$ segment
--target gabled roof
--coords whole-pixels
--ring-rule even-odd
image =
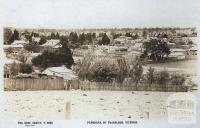
[[[59,66],[61,67],[52,67],[48,68],[42,72],[42,74],[51,75],[52,75],[64,78],[64,79],[73,80],[71,79],[75,79],[79,78],[75,75],[75,71],[74,73],[71,69],[69,69],[63,66]]]
[[[57,44],[61,41],[60,40],[52,39],[51,40],[47,40],[47,42],[41,46],[46,46],[55,47],[57,45],[59,45]]]

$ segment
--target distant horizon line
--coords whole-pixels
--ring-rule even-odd
[[[35,29],[42,30],[40,29],[49,30],[92,30],[94,29],[99,30],[106,29],[104,30],[115,29],[171,29],[169,28],[178,29],[195,29],[198,27],[190,26],[185,27],[181,26],[173,26],[165,27],[167,26],[159,27],[87,27],[83,28],[85,27],[75,28],[77,27],[71,28],[64,28],[66,27],[61,28],[57,27],[58,28],[50,27],[43,27],[39,26],[33,27],[21,27],[9,26],[5,26],[2,28],[18,29]]]

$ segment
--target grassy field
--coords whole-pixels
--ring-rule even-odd
[[[166,101],[169,96],[175,93],[169,92],[146,92],[116,91],[82,91],[79,90],[75,91],[15,91],[8,91],[4,93],[5,99],[5,103],[4,110],[5,118],[14,119],[131,119],[156,119],[160,118],[163,119],[167,118],[167,106]],[[149,113],[149,115],[146,114]]]
[[[159,68],[163,69],[161,68],[165,69],[163,68],[170,69],[174,69],[182,71],[189,74],[197,74],[197,60],[185,60],[185,61],[169,62],[165,63],[151,64],[146,64],[146,66],[151,67]]]

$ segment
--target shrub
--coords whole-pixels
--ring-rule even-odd
[[[14,62],[14,63],[11,64],[10,70],[11,76],[15,76],[19,73],[20,69],[20,66]]]
[[[185,79],[184,75],[178,74],[173,74],[172,73],[171,78],[170,80],[172,85],[183,85],[184,81],[185,83],[186,77]]]
[[[32,73],[33,69],[31,65],[25,64],[21,64],[20,67],[20,73],[23,73],[28,74]]]
[[[41,51],[41,47],[39,45],[28,43],[30,44],[27,44],[24,46],[25,50],[30,51],[35,53],[39,53]]]
[[[130,67],[127,63],[125,59],[126,58],[120,58],[122,59],[118,59],[117,62],[118,65],[117,65],[119,69],[119,70],[116,80],[117,82],[122,83],[127,76],[128,78]]]
[[[95,63],[93,63],[95,64],[91,66],[89,75],[88,79],[93,81],[100,82],[111,82],[117,78],[118,73],[119,69],[117,68],[117,64],[116,66],[113,62],[113,64],[109,64],[106,60],[101,60],[103,61],[99,61]]]
[[[143,72],[143,68],[141,64],[138,62],[135,64],[134,63],[132,69],[130,69],[130,73],[129,74],[133,82],[135,82],[137,88],[137,85],[142,77]]]
[[[148,70],[147,74],[146,75],[147,85],[148,83],[149,87],[155,82],[155,73],[154,68],[150,67]]]
[[[40,67],[45,69],[45,68],[49,67],[65,65],[68,68],[70,68],[74,62],[72,55],[72,53],[70,49],[66,46],[61,46],[63,47],[55,51],[50,51],[46,50],[40,55],[32,59],[33,66],[34,65]]]
[[[89,73],[90,71],[90,67],[92,63],[93,59],[93,57],[91,53],[89,53],[85,55],[83,59],[84,60],[79,61],[81,62],[76,63],[74,70],[75,70],[78,76],[81,80],[86,80],[84,79],[88,78]]]
[[[162,86],[166,85],[169,79],[170,75],[167,71],[161,71],[157,73],[157,75],[156,80],[158,84]]]

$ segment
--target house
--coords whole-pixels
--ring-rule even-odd
[[[197,46],[194,46],[190,48],[189,51],[190,55],[197,55],[197,50],[198,50]]]
[[[14,64],[12,63],[20,64],[21,62],[17,60],[8,58],[6,56],[5,60],[5,64],[7,65]]]
[[[186,57],[184,53],[178,52],[173,52],[171,53],[170,53],[168,57],[171,59],[180,60],[184,60]]]
[[[100,49],[98,49],[94,51],[93,54],[94,56],[99,57],[105,57],[106,55],[104,51]]]
[[[114,38],[114,43],[117,44],[124,44],[122,45],[129,43],[131,43],[133,39],[131,37],[121,36],[119,37],[115,39]]]
[[[118,50],[118,47],[116,46],[112,46],[103,45],[99,46],[95,49],[100,50],[101,50],[106,53],[114,53],[117,48]]]
[[[46,74],[47,76],[51,76],[60,77],[64,79],[65,80],[74,80],[78,79],[78,77],[75,73],[75,72],[70,69],[69,69],[64,66],[59,66],[61,67],[52,67],[48,68],[42,72],[42,74]]]
[[[184,34],[188,35],[192,34],[192,29],[190,28],[183,28],[181,29],[177,29],[175,30],[176,34]]]
[[[23,40],[13,40],[15,41],[11,44],[14,45],[25,45],[29,43]]]
[[[121,47],[116,48],[115,51],[118,52],[124,52],[128,51],[128,48],[126,47],[121,46]]]
[[[132,50],[139,51],[143,51],[143,44],[141,43],[136,43],[132,45],[129,50],[132,51]]]
[[[41,46],[46,47],[58,48],[62,46],[59,44],[60,40],[54,39],[50,39],[52,40],[47,40],[47,42]]]
[[[7,54],[17,54],[20,50],[24,48],[25,47],[21,44],[12,44],[10,45],[3,45],[4,52]]]
[[[176,46],[176,44],[174,43],[167,42],[167,44],[169,47],[170,48],[175,48]]]
[[[40,37],[32,37],[32,42],[34,42],[39,43],[41,39]]]
[[[175,48],[170,50],[171,52],[168,57],[172,59],[182,60],[186,58],[187,52],[186,50],[182,49]]]
[[[185,49],[173,48],[169,50],[172,52],[170,53],[184,53],[186,56],[187,52]]]

